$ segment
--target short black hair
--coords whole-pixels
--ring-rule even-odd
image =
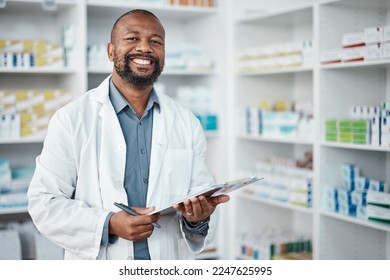
[[[113,40],[113,35],[117,25],[120,20],[124,17],[131,14],[140,14],[147,15],[153,17],[159,22],[161,23],[158,17],[153,13],[147,10],[141,9],[134,9],[125,13],[118,18],[115,22],[112,28],[111,33],[111,43]]]

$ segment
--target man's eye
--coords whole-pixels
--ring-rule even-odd
[[[125,39],[128,41],[134,41],[138,39],[134,37],[133,37],[129,37]]]
[[[161,45],[163,45],[163,43],[159,41],[155,40],[152,40],[151,43]]]

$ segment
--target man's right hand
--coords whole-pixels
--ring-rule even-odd
[[[131,215],[124,211],[120,211],[112,215],[109,222],[109,234],[117,236],[132,241],[137,241],[144,240],[151,236],[153,232],[154,228],[151,222],[157,222],[160,216],[161,215],[157,213],[152,215],[147,215],[154,210],[154,207],[144,208],[132,207],[133,211],[134,210],[141,215],[139,216],[135,216]]]

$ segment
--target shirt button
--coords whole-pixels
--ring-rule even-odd
[[[117,186],[121,187],[122,185],[122,183],[119,179],[117,182]]]
[[[146,152],[144,151],[146,150],[142,149],[140,150],[141,154],[144,154]]]
[[[127,260],[134,260],[134,257],[130,256],[129,257],[128,255]]]
[[[148,179],[144,178],[143,181],[145,183],[149,182],[148,181]]]
[[[122,151],[124,151],[125,147],[123,144],[120,144],[119,146],[119,150]]]

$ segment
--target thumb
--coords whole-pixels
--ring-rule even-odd
[[[219,204],[228,202],[230,199],[231,198],[227,195],[220,195],[218,196],[210,198],[212,199],[211,201],[215,207],[216,206]]]
[[[141,215],[145,215],[150,213],[155,210],[155,207],[153,206],[145,208],[141,207],[133,207],[131,208],[137,212],[137,213]]]

